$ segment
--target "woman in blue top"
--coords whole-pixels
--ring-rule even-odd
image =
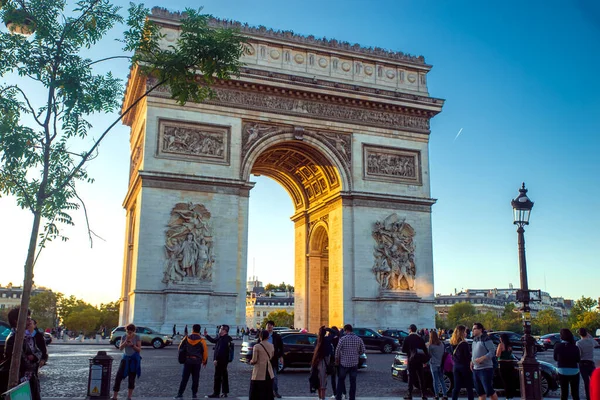
[[[132,395],[135,387],[135,379],[136,375],[139,377],[141,373],[141,359],[140,355],[141,347],[141,338],[135,333],[136,329],[135,324],[129,324],[126,328],[126,334],[121,339],[119,350],[123,350],[123,355],[117,372],[115,378],[115,383],[113,389],[113,396],[110,400],[117,400],[118,393],[120,389],[121,382],[124,378],[128,378],[128,395],[127,400],[131,400]]]
[[[580,355],[579,348],[576,346],[573,334],[569,329],[564,328],[560,330],[561,342],[556,344],[554,350],[554,359],[557,363],[561,393],[561,400],[567,400],[569,395],[569,386],[571,387],[572,397],[573,400],[579,400],[579,368],[578,364],[580,360]]]

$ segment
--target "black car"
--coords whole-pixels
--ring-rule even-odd
[[[558,370],[551,364],[543,361],[539,361],[541,373],[541,383],[542,395],[546,396],[549,391],[553,391],[559,389],[558,378]],[[391,367],[391,374],[393,379],[400,380],[404,382],[408,382],[408,367],[407,369],[408,358],[406,354],[400,353],[395,356],[394,361]],[[447,393],[451,393],[453,386],[453,373],[450,371],[444,371],[444,382],[446,386]],[[494,371],[493,385],[495,389],[503,390],[503,383],[500,374],[499,367]],[[433,381],[430,369],[428,365],[424,368],[425,379],[427,387],[433,391]],[[518,368],[517,366],[518,358],[513,355],[513,362],[515,366],[515,372],[514,381],[519,382]],[[446,352],[451,353],[451,347],[446,346]],[[416,384],[418,389],[418,381]]]
[[[385,336],[379,333],[372,329],[366,328],[354,328],[353,332],[362,339],[367,349],[379,350],[383,353],[391,353],[392,351],[396,351],[400,349],[400,343],[399,339],[393,337]]]
[[[317,340],[317,335],[309,333],[293,332],[279,332],[282,339],[284,352],[283,357],[283,365],[278,366],[280,372],[287,368],[303,368],[310,367],[315,345]],[[240,361],[244,363],[249,363],[252,358],[253,348],[258,342],[258,340],[247,341],[242,343],[240,354]],[[367,368],[366,362],[367,356],[364,354],[359,357],[359,368]]]
[[[496,331],[492,332],[488,332],[488,336],[490,337],[496,347],[500,342],[500,337],[502,334],[506,334],[509,336],[510,344],[514,352],[515,351],[522,352],[524,343],[523,340],[523,335],[521,334],[509,331]],[[536,351],[539,352],[543,351],[547,348],[540,342],[536,340]]]
[[[386,330],[380,330],[377,332],[381,334],[381,335],[398,339],[399,343],[399,347],[401,347],[405,338],[409,335],[409,333],[405,331],[396,329],[388,329]]]

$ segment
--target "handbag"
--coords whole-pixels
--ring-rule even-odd
[[[185,364],[185,363],[187,359],[187,340],[184,339],[180,345],[178,351],[178,362],[181,364]]]

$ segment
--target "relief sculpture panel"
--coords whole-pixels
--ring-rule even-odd
[[[158,155],[163,157],[172,158],[180,158],[190,160],[196,159],[203,162],[222,163],[228,164],[229,160],[229,145],[230,131],[229,127],[196,124],[177,121],[161,120],[159,123],[159,138]]]
[[[212,280],[212,268],[214,263],[213,248],[213,239],[209,222],[211,215],[203,204],[195,204],[191,203],[176,203],[171,212],[171,217],[166,230],[165,250],[166,256],[163,283],[192,284]]]
[[[363,175],[365,180],[374,180],[390,182],[414,184],[418,185],[422,184],[421,167],[420,152],[415,150],[395,148],[368,146],[370,145],[363,145]]]
[[[415,259],[415,245],[413,239],[415,235],[414,229],[404,220],[400,220],[395,212],[382,221],[376,221],[373,228],[372,235],[376,242],[374,254],[375,260],[372,270],[376,277],[377,282],[382,290],[414,290],[416,272]]]

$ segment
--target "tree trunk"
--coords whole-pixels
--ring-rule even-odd
[[[19,384],[19,375],[25,330],[28,313],[28,309],[33,282],[33,269],[38,236],[41,220],[41,211],[34,213],[34,217],[27,257],[24,269],[24,280],[19,315],[14,343],[9,376],[8,388],[13,388]]]

